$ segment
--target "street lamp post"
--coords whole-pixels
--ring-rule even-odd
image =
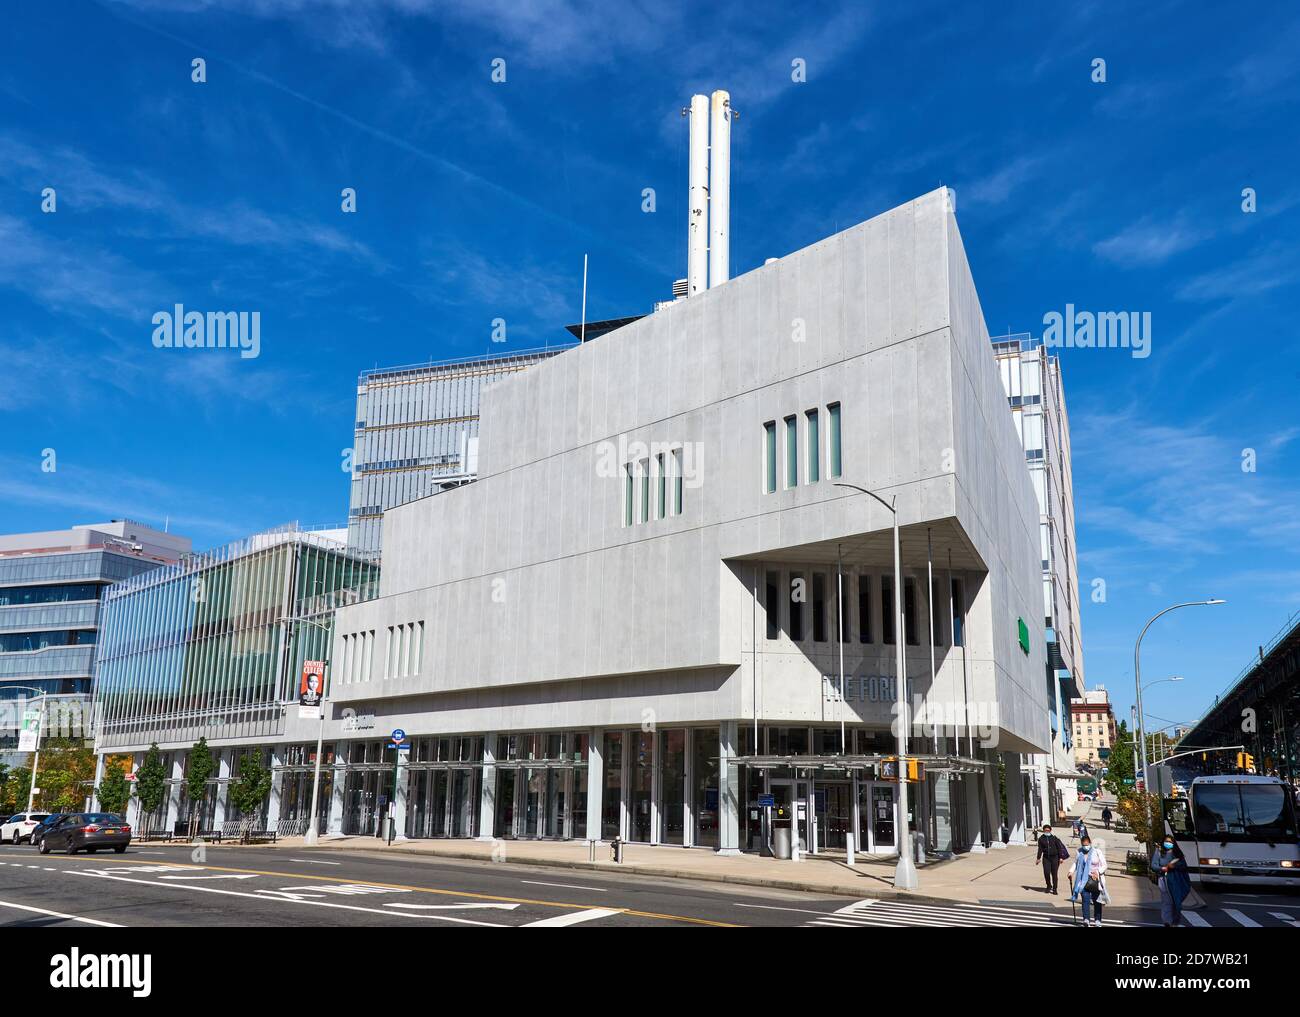
[[[1137,723],[1139,734],[1139,747],[1144,790],[1149,783],[1147,752],[1145,742],[1144,719],[1140,673],[1140,647],[1146,632],[1157,619],[1174,610],[1187,607],[1220,605],[1227,601],[1221,599],[1213,598],[1207,600],[1175,604],[1159,612],[1148,621],[1142,630],[1135,645],[1135,680]]]
[[[34,807],[34,796],[37,789],[37,776],[39,771],[40,749],[40,743],[43,732],[48,690],[31,686],[6,684],[5,688],[16,689],[21,689],[25,691],[39,693],[40,697],[40,704],[38,708],[37,731],[37,736],[29,787],[29,796],[27,806],[27,813],[32,812]]]
[[[903,613],[903,590],[902,585],[900,536],[895,494],[889,502],[871,490],[851,484],[837,482],[835,486],[847,488],[869,495],[891,512],[893,537],[896,667],[896,695],[897,717],[899,813],[899,850],[894,886],[900,889],[916,889],[920,884],[912,854],[908,821],[907,766],[906,762],[908,725],[904,647],[905,619]]]

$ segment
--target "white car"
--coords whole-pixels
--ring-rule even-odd
[[[25,840],[30,841],[33,830],[50,814],[34,812],[29,813],[25,812],[13,815],[0,825],[0,842],[18,844]]]

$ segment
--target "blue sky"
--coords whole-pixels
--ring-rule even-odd
[[[1152,312],[1152,355],[1143,361],[1116,349],[1062,352],[1073,439],[1087,680],[1109,686],[1127,717],[1134,637],[1147,616],[1174,601],[1219,595],[1228,606],[1179,612],[1161,621],[1145,642],[1144,673],[1187,678],[1150,691],[1147,709],[1163,721],[1192,719],[1300,605],[1300,347],[1292,309],[1299,295],[1300,13],[1287,3],[1011,4],[688,5],[547,0],[110,0],[49,3],[8,10],[0,60],[0,531],[46,529],[122,515],[171,526],[206,547],[282,521],[342,522],[349,496],[339,454],[350,442],[357,371],[489,351],[491,319],[505,317],[513,350],[564,341],[580,310],[582,254],[591,254],[590,317],[645,313],[685,271],[686,128],[679,111],[693,92],[728,87],[741,114],[733,137],[732,274],[739,274],[937,187],[949,184],[990,331],[1042,331],[1043,314],[1065,307]],[[178,301],[195,310],[261,310],[262,355],[154,350],[149,319]],[[341,188],[357,189],[357,214],[340,211]],[[1086,601],[1093,578],[1106,580],[1106,603]],[[44,187],[56,188],[57,213],[41,213]],[[657,212],[641,212],[643,188],[656,188]],[[193,58],[207,60],[207,82],[191,82]],[[58,471],[41,472],[44,448],[56,450]],[[490,80],[493,59],[506,60],[506,82]],[[791,81],[793,59],[806,61],[807,81]],[[1243,449],[1255,449],[1257,471],[1242,472]],[[1106,82],[1092,81],[1095,58],[1106,60]],[[1241,209],[1246,187],[1256,191],[1257,211]]]

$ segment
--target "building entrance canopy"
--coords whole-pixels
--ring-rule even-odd
[[[728,757],[725,761],[736,766],[741,764],[761,770],[787,768],[816,772],[818,776],[829,779],[839,772],[846,774],[869,772],[875,776],[883,762],[897,757],[885,754],[862,754],[858,755],[755,755]],[[927,773],[974,774],[982,773],[989,764],[985,760],[949,755],[923,754],[908,754],[906,758],[922,761]]]

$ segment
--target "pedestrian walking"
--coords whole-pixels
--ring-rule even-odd
[[[1182,904],[1191,889],[1190,878],[1185,856],[1171,836],[1165,836],[1150,860],[1151,877],[1156,883],[1160,891],[1162,923],[1165,927],[1180,926],[1182,918]]]
[[[1101,814],[1105,830],[1109,830],[1111,821],[1113,814],[1108,805],[1103,807]]]
[[[1092,846],[1090,837],[1085,833],[1082,837],[1075,863],[1071,883],[1071,900],[1081,900],[1085,927],[1101,927],[1103,905],[1110,902],[1105,879],[1107,864],[1102,848]]]
[[[1037,842],[1037,855],[1036,860],[1041,862],[1047,893],[1058,895],[1058,878],[1060,864],[1069,858],[1069,853],[1062,841],[1053,832],[1050,824],[1045,824]]]

